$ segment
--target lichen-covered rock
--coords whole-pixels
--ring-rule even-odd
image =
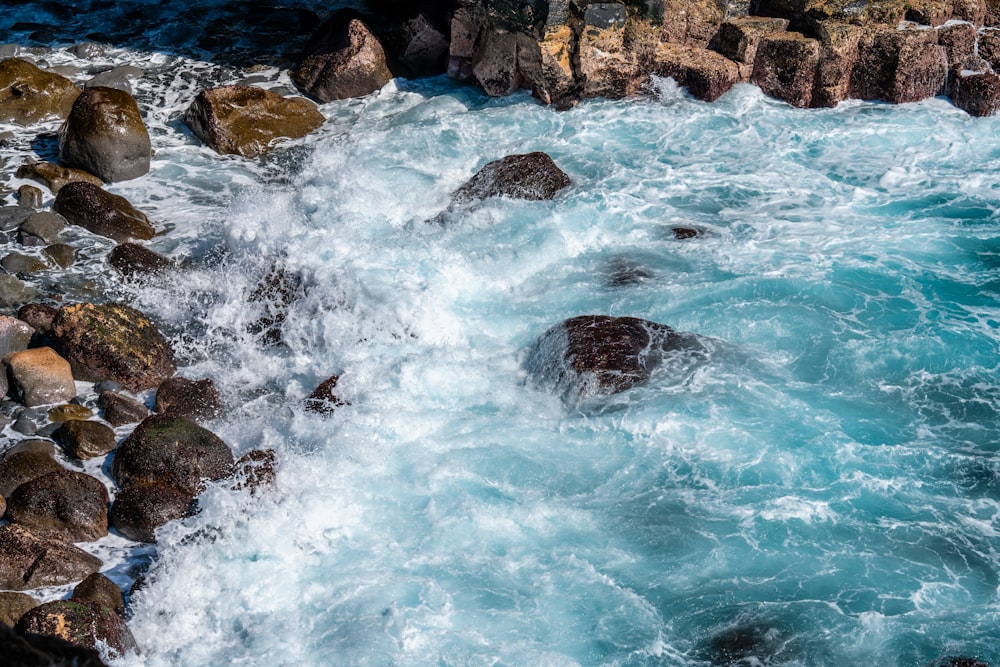
[[[383,48],[378,39],[357,13],[351,10],[341,10],[334,13],[315,33],[306,47],[306,56],[302,62],[292,73],[292,80],[306,95],[322,103],[370,94],[380,89],[392,79]]]
[[[820,45],[818,41],[794,32],[782,32],[769,35],[763,38],[758,47],[751,79],[766,94],[785,101],[794,106],[802,108],[810,106],[820,54]]]
[[[325,119],[313,102],[302,98],[286,97],[258,87],[236,85],[202,90],[186,111],[183,120],[196,136],[218,153],[240,155],[250,159],[269,151],[277,141],[303,137],[321,126]]]
[[[956,23],[947,24],[937,28],[938,42],[945,50],[946,61],[950,69],[957,71],[978,68],[982,62],[978,57],[976,52],[977,40],[977,31],[975,26],[969,23]]]
[[[857,25],[869,25],[878,24],[894,26],[904,19],[911,0],[869,0],[861,4],[856,0],[807,0],[804,7],[805,20],[811,22],[833,21],[841,23],[849,23]]]
[[[12,628],[17,622],[26,612],[40,604],[36,599],[29,595],[24,593],[9,591],[0,591],[0,625],[5,625]]]
[[[151,320],[139,311],[119,303],[102,304],[83,303],[61,307],[52,323],[53,341],[72,366],[77,379],[91,381],[114,380],[130,391],[141,391],[155,386],[174,373],[173,349]]]
[[[113,430],[100,422],[76,419],[65,422],[54,434],[66,454],[78,460],[86,460],[107,454],[116,447],[116,437]]]
[[[738,65],[724,56],[706,49],[669,44],[661,44],[657,50],[651,66],[651,73],[660,76],[673,78],[678,84],[685,87],[693,97],[706,101],[714,101],[730,90],[740,77]]]
[[[127,92],[116,88],[100,87],[87,87],[77,98],[67,119],[59,131],[60,161],[67,166],[83,169],[107,182],[117,182],[136,178],[148,173],[152,151],[150,138],[134,98]]]
[[[812,107],[833,107],[849,97],[851,76],[859,54],[859,44],[864,31],[862,27],[847,23],[840,23],[833,21],[826,21],[817,25],[815,30],[820,43],[820,54],[811,102]]]
[[[53,210],[63,216],[68,222],[82,227],[95,234],[111,238],[120,244],[133,240],[147,240],[155,236],[155,230],[146,215],[137,209],[126,198],[110,193],[94,184],[81,181],[74,181],[63,186],[55,198]]]
[[[453,201],[459,203],[503,196],[519,199],[536,200],[545,200],[553,198],[559,191],[569,185],[570,179],[554,162],[551,157],[541,151],[526,154],[512,155],[490,162],[480,169],[475,175],[453,194]]]
[[[14,629],[19,633],[56,637],[77,646],[88,648],[95,648],[100,644],[105,646],[120,657],[136,649],[136,641],[122,618],[112,610],[106,608],[96,602],[72,600],[58,600],[40,605],[23,615]]]
[[[273,487],[276,482],[276,455],[273,449],[266,450],[253,450],[242,456],[235,464],[235,468],[233,490],[247,489],[252,496],[265,487]]]
[[[116,613],[120,616],[125,616],[125,604],[124,595],[120,587],[103,574],[99,573],[93,573],[74,587],[71,596],[71,600],[93,602]]]
[[[0,588],[19,591],[48,586],[61,586],[77,581],[99,570],[101,563],[99,559],[71,544],[54,538],[36,536],[22,526],[8,524],[0,527]]]
[[[601,3],[609,6],[600,13],[591,9],[585,19],[577,44],[578,75],[580,80],[581,96],[586,98],[599,97],[614,99],[622,98],[637,92],[643,78],[639,73],[639,63],[636,51],[629,45],[628,18],[624,6],[619,3]]]
[[[65,118],[69,113],[74,101],[81,91],[70,81],[57,73],[43,71],[32,63],[18,58],[10,58],[0,61],[0,122],[13,123],[25,126],[41,121],[56,118]]]
[[[20,485],[54,471],[58,471],[64,469],[54,458],[55,452],[53,442],[46,440],[32,439],[21,441],[6,451],[0,461],[0,496],[9,497]]]
[[[7,511],[5,517],[14,524],[22,526],[37,534],[57,534],[68,541],[75,542],[93,541],[107,535],[109,495],[107,489],[101,481],[86,474],[67,470],[52,472],[22,484],[7,498]]]
[[[946,82],[947,68],[945,49],[939,45],[936,31],[928,29],[897,29],[889,27],[876,27],[866,30],[860,41],[858,59],[852,73],[850,92],[851,97],[867,100],[881,100],[896,103],[913,102],[932,97],[943,91]]]
[[[11,382],[11,390],[21,403],[29,407],[69,401],[76,396],[76,389],[70,363],[49,346],[16,352],[4,357],[3,364],[6,368]]]
[[[34,329],[27,323],[20,319],[2,314],[0,317],[0,359],[11,353],[26,350],[34,333]]]
[[[37,162],[31,161],[20,166],[17,170],[16,174],[18,178],[30,178],[46,183],[53,194],[57,194],[61,188],[69,183],[80,181],[90,183],[97,186],[103,185],[103,180],[81,169],[75,169],[47,162]]]
[[[115,530],[129,539],[141,542],[155,543],[155,529],[170,521],[188,516],[192,513],[194,505],[194,495],[172,486],[160,483],[151,482],[130,485],[121,490],[116,496],[110,511],[110,521]]]
[[[140,422],[149,415],[149,410],[142,403],[112,391],[104,391],[99,394],[98,405],[102,411],[102,416],[107,422],[116,427]]]
[[[536,71],[522,65],[525,77],[531,87],[533,93],[542,103],[555,105],[558,109],[565,109],[573,106],[579,99],[579,87],[573,62],[576,45],[576,36],[571,27],[567,25],[559,25],[547,31],[538,43],[538,67]]]
[[[113,477],[121,487],[133,486],[145,483],[163,483],[192,495],[200,492],[205,482],[224,478],[232,473],[234,458],[228,446],[216,435],[184,417],[168,415],[154,415],[144,419],[122,443],[115,455],[112,468]]]
[[[977,72],[973,73],[957,72],[952,76],[949,88],[949,95],[954,105],[974,116],[993,116],[1000,108],[1000,77],[991,72]]]
[[[96,650],[73,645],[59,638],[36,635],[21,635],[5,625],[0,623],[0,653],[10,666],[21,667],[107,667]]]
[[[155,408],[156,412],[186,417],[195,420],[203,420],[215,418],[220,414],[222,407],[218,391],[213,381],[209,378],[198,380],[193,380],[181,377],[173,377],[165,380],[158,387],[155,398]]]

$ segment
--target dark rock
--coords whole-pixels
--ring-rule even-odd
[[[927,667],[989,667],[987,663],[981,661],[975,658],[965,657],[947,656],[934,661]]]
[[[272,267],[256,286],[248,297],[248,302],[260,305],[264,311],[261,317],[247,327],[249,332],[260,336],[261,342],[268,345],[281,343],[281,327],[287,315],[287,309],[292,303],[305,295],[305,287],[301,277],[280,265]]]
[[[322,103],[370,94],[380,89],[393,78],[387,64],[384,51],[378,39],[353,10],[341,10],[334,13],[316,32],[306,47],[307,56],[292,74],[292,80],[305,94]]]
[[[5,255],[0,261],[0,266],[9,273],[16,274],[25,274],[38,272],[49,268],[46,263],[35,257],[15,252]]]
[[[53,205],[53,210],[61,215],[69,222],[84,228],[93,233],[110,238],[120,243],[136,240],[147,240],[155,236],[155,230],[146,215],[134,207],[123,197],[112,194],[93,184],[81,181],[74,181],[63,186],[59,191]]]
[[[709,643],[708,650],[712,664],[727,667],[734,667],[749,664],[774,664],[776,655],[783,649],[780,633],[777,629],[753,625],[729,629],[713,637]]]
[[[71,168],[47,162],[27,162],[18,168],[16,174],[18,178],[31,178],[46,183],[53,194],[57,194],[65,185],[74,182],[85,182],[98,186],[103,185],[103,180],[85,171]]]
[[[63,449],[69,456],[79,460],[86,460],[107,454],[114,449],[117,443],[114,431],[100,422],[75,419],[64,422],[55,435]]]
[[[73,588],[71,599],[78,601],[93,602],[116,613],[120,616],[125,616],[125,603],[123,591],[113,582],[101,573],[93,573]]]
[[[125,65],[113,68],[95,75],[84,84],[86,88],[101,87],[114,88],[125,92],[131,95],[133,91],[131,83],[131,79],[141,77],[143,73],[142,70],[133,66]]]
[[[714,101],[727,92],[740,79],[739,68],[736,63],[717,53],[706,49],[669,44],[661,44],[657,50],[651,66],[651,73],[659,76],[670,77],[689,91],[692,96],[705,101]]]
[[[976,54],[977,30],[975,26],[969,23],[950,23],[937,28],[938,42],[945,50],[946,62],[951,69],[960,71],[966,68],[979,68],[981,61]]]
[[[43,193],[39,188],[29,185],[22,185],[18,188],[17,195],[19,205],[37,209],[42,207],[43,197]]]
[[[698,229],[683,227],[673,227],[671,231],[673,232],[675,238],[679,240],[684,240],[701,236],[702,232]]]
[[[445,72],[449,48],[449,40],[423,13],[402,23],[394,32],[390,39],[399,61],[417,76],[425,76]]]
[[[39,602],[29,595],[24,593],[9,591],[2,591],[0,594],[0,626],[5,625],[12,628],[17,622],[26,612],[40,604]]]
[[[85,406],[73,403],[68,403],[51,408],[46,412],[49,420],[61,424],[68,421],[79,420],[88,420],[93,416],[93,412]]]
[[[41,347],[13,353],[3,358],[3,364],[7,369],[11,391],[24,406],[31,407],[68,401],[76,396],[76,389],[70,364],[50,347]]]
[[[75,263],[77,256],[77,250],[68,244],[58,243],[47,246],[43,250],[43,254],[54,263],[61,268],[67,268],[71,266]]]
[[[519,55],[538,50],[537,44],[533,38],[522,33],[493,30],[487,32],[478,44],[472,62],[472,74],[486,93],[495,97],[507,96],[524,86],[525,80],[522,70]]]
[[[268,151],[280,140],[300,138],[320,127],[325,119],[312,102],[301,98],[285,97],[264,89],[251,86],[225,86],[201,91],[184,114],[183,120],[196,136],[220,154],[234,154],[249,158],[254,158]]]
[[[273,449],[266,450],[253,450],[242,456],[235,464],[234,482],[233,486],[234,490],[246,489],[253,495],[263,488],[276,486],[276,455]]]
[[[7,498],[7,510],[5,518],[37,534],[56,534],[71,542],[96,541],[107,534],[109,495],[107,489],[101,481],[86,474],[67,470],[52,472],[22,484]]]
[[[231,474],[234,461],[232,453],[227,445],[214,434],[186,418],[169,415],[154,415],[144,419],[121,444],[115,455],[112,468],[113,477],[121,487],[154,482],[166,484],[192,495],[200,493],[205,480],[219,480]]]
[[[993,116],[1000,108],[1000,77],[991,72],[983,72],[971,73],[957,72],[952,75],[949,87],[949,95],[954,105],[974,116]]]
[[[110,520],[112,527],[127,538],[140,542],[155,543],[155,529],[170,521],[188,516],[193,512],[194,495],[166,484],[151,482],[130,485],[118,492],[110,510]]]
[[[100,644],[106,646],[113,655],[122,656],[131,651],[137,650],[135,640],[127,626],[119,615],[95,602],[71,600],[60,600],[42,604],[25,614],[14,628],[21,634],[40,635],[54,637],[65,640],[74,645],[86,648],[95,648]]]
[[[24,206],[2,206],[0,209],[0,231],[11,231],[16,229],[35,212],[34,209]]]
[[[99,559],[68,543],[48,537],[36,536],[22,526],[8,524],[0,527],[0,588],[11,590],[26,590],[47,586],[61,586],[77,581],[99,570],[101,563]]]
[[[896,103],[913,102],[935,96],[943,90],[946,81],[947,67],[944,48],[937,43],[937,34],[934,30],[878,28],[867,31],[860,41],[858,59],[853,71],[850,86],[850,96],[866,100],[881,100]]]
[[[10,58],[0,61],[0,122],[13,123],[24,126],[54,118],[65,118],[69,113],[73,103],[80,91],[73,83],[64,77],[51,72],[45,72],[30,62],[16,58]]]
[[[98,405],[102,410],[102,416],[109,423],[116,427],[139,422],[146,418],[149,414],[148,409],[141,403],[118,393],[110,391],[102,391],[98,398]]]
[[[60,638],[37,635],[22,636],[0,622],[0,653],[11,667],[107,667],[96,650],[76,646]]]
[[[127,92],[115,88],[99,87],[88,87],[78,96],[66,121],[61,128],[59,137],[60,161],[67,166],[83,169],[107,182],[115,182],[133,179],[148,173],[152,150],[150,138],[134,98]]]
[[[41,211],[33,214],[20,225],[19,232],[39,238],[46,244],[52,244],[60,241],[62,233],[66,226],[66,220],[58,214],[46,211]]]
[[[39,334],[44,336],[50,334],[52,322],[57,312],[56,308],[40,303],[29,303],[21,307],[18,311],[18,318],[31,326]]]
[[[820,45],[817,40],[808,38],[799,33],[786,32],[769,35],[763,38],[759,44],[751,79],[766,94],[785,101],[794,106],[802,108],[810,106],[820,54]]]
[[[61,307],[53,321],[52,332],[54,342],[72,366],[77,379],[95,382],[109,379],[118,382],[130,391],[141,391],[157,385],[175,372],[172,348],[156,327],[143,313],[122,304],[114,303],[100,305],[84,303]]]
[[[535,152],[521,155],[511,155],[489,163],[479,170],[475,175],[453,194],[453,202],[460,203],[501,196],[531,200],[544,200],[551,199],[562,189],[569,185],[570,179],[554,162],[548,155],[542,152]]]
[[[992,28],[985,28],[978,31],[978,46],[977,50],[979,55],[990,64],[994,71],[1000,71],[1000,29]],[[997,3],[998,12],[1000,12],[1000,2]]]
[[[158,388],[155,399],[155,410],[160,413],[181,416],[196,420],[212,419],[221,413],[221,404],[219,394],[212,380],[208,378],[196,381],[180,377],[173,377],[163,381]]]
[[[173,263],[170,259],[151,250],[141,245],[133,243],[123,243],[118,245],[109,253],[108,260],[112,267],[125,276],[134,278],[159,274],[173,267]]]
[[[335,390],[339,377],[336,375],[332,375],[317,386],[308,396],[305,403],[306,410],[322,414],[328,414],[333,412],[336,408],[346,404],[335,394]]]
[[[4,315],[0,315],[0,359],[11,353],[26,350],[31,340],[34,330],[28,323],[18,318]]]
[[[58,471],[64,469],[54,458],[55,451],[53,443],[47,440],[29,439],[20,442],[6,451],[0,461],[0,496],[7,498],[22,484],[54,471]]]

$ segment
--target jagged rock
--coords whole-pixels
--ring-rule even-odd
[[[103,185],[103,180],[83,170],[71,168],[42,161],[44,162],[27,162],[18,168],[16,174],[18,178],[31,178],[46,183],[53,194],[57,194],[62,187],[70,183],[80,181],[90,183],[97,186]]]
[[[989,667],[988,664],[972,657],[948,656],[938,659],[929,664],[927,667]]]
[[[227,445],[214,434],[183,417],[168,415],[154,415],[147,418],[123,441],[114,458],[112,470],[113,477],[121,487],[150,483],[163,483],[192,495],[200,493],[205,480],[219,480],[231,474],[234,462],[232,453]]]
[[[125,604],[124,595],[121,588],[104,575],[99,573],[93,573],[74,587],[70,598],[76,601],[93,602],[116,613],[119,617],[125,615]]]
[[[18,307],[34,298],[38,291],[33,287],[25,283],[14,276],[5,274],[0,274],[0,307]]]
[[[252,450],[240,458],[235,465],[233,490],[247,489],[253,496],[264,487],[274,487],[276,479],[276,455],[274,450]]]
[[[0,588],[19,591],[48,586],[62,586],[80,580],[98,570],[102,564],[100,560],[73,545],[53,538],[37,536],[21,526],[8,524],[0,527]]]
[[[34,329],[26,322],[20,319],[13,317],[4,315],[0,315],[0,359],[11,353],[26,350],[34,333]]]
[[[65,422],[54,434],[65,452],[74,459],[86,460],[107,454],[115,448],[117,439],[113,430],[100,422],[76,419]]]
[[[139,422],[146,418],[149,414],[149,410],[141,403],[125,396],[111,391],[102,391],[98,398],[98,405],[102,410],[102,416],[109,423],[116,427]]]
[[[978,55],[988,62],[994,71],[1000,71],[1000,29],[992,28],[985,28],[978,31]],[[998,12],[1000,12],[1000,2],[997,2]]]
[[[712,44],[712,48],[732,61],[746,66],[747,71],[746,78],[749,78],[749,73],[752,69],[760,42],[764,37],[787,30],[788,24],[788,19],[754,16],[732,18],[721,24],[717,35]]]
[[[355,11],[341,10],[334,13],[315,33],[306,47],[307,56],[292,74],[292,80],[305,94],[322,103],[370,94],[380,89],[393,78],[387,65],[384,51],[378,39]]]
[[[793,32],[771,34],[763,38],[759,44],[751,79],[766,94],[785,101],[796,107],[810,107],[815,77],[820,55],[820,45],[818,41]]]
[[[155,275],[172,268],[174,264],[170,259],[151,250],[141,245],[133,243],[123,243],[116,246],[108,255],[108,263],[125,276],[132,278]]]
[[[0,122],[13,123],[24,126],[54,118],[65,118],[69,113],[73,103],[80,91],[72,82],[60,75],[42,70],[30,62],[16,58],[11,58],[0,61]]]
[[[554,162],[548,155],[542,152],[535,152],[527,154],[511,155],[488,163],[452,195],[453,202],[460,203],[502,196],[519,199],[536,200],[552,199],[559,191],[569,185],[570,179]]]
[[[716,0],[665,0],[662,41],[697,47],[706,48],[717,32],[725,17],[724,6]]]
[[[43,248],[43,254],[57,266],[61,268],[67,268],[75,263],[77,255],[76,249],[66,244],[58,243]]]
[[[56,308],[40,303],[30,303],[22,306],[18,311],[18,318],[27,323],[39,334],[45,336],[51,332],[51,325],[57,311]]]
[[[979,72],[973,73],[957,72],[952,76],[949,88],[949,95],[954,105],[974,116],[990,116],[995,114],[1000,107],[1000,77],[991,72]]]
[[[107,647],[113,655],[122,656],[137,649],[135,640],[126,624],[119,615],[95,602],[72,600],[59,600],[39,605],[25,614],[14,628],[21,634],[40,635],[59,638],[77,646],[88,648],[96,648],[99,644]]]
[[[60,161],[67,166],[83,169],[107,182],[115,182],[133,179],[148,173],[152,151],[150,138],[134,98],[127,92],[115,88],[99,87],[88,87],[78,96],[66,121],[59,132]]]
[[[734,62],[716,52],[705,49],[669,44],[661,44],[657,50],[651,68],[651,73],[659,76],[670,77],[689,91],[692,96],[705,101],[714,101],[729,90],[740,79],[739,66]]]
[[[61,424],[68,421],[89,419],[93,416],[93,412],[85,406],[72,403],[68,403],[48,409],[47,413],[48,419],[52,422]]]
[[[445,34],[432,23],[423,12],[414,17],[397,26],[390,38],[399,61],[417,76],[423,76],[441,73],[445,71],[449,49],[449,41]]]
[[[449,57],[447,70],[448,76],[461,82],[468,82],[473,78],[472,64],[481,27],[478,16],[472,8],[459,6],[454,12],[451,24],[451,39],[449,49]]]
[[[17,197],[19,205],[37,209],[42,207],[43,197],[43,193],[39,188],[29,185],[22,185],[18,188]]]
[[[96,650],[73,645],[59,638],[36,635],[22,636],[0,622],[0,653],[11,667],[107,667]]]
[[[81,181],[65,184],[56,196],[52,209],[61,215],[69,222],[84,228],[93,233],[110,238],[120,243],[136,240],[147,240],[155,236],[155,230],[146,215],[134,207],[123,197],[112,194],[93,184]]]
[[[58,214],[46,211],[40,211],[32,215],[19,226],[19,234],[27,234],[37,238],[47,244],[57,243],[60,239],[62,233],[66,225],[66,220]]]
[[[12,628],[17,622],[26,612],[41,604],[31,596],[24,593],[9,591],[0,591],[0,625],[5,625]],[[5,656],[9,654],[4,653]]]
[[[193,380],[181,377],[175,377],[164,380],[158,387],[155,399],[155,410],[159,413],[181,416],[196,420],[212,419],[220,414],[222,407],[218,391],[211,379]]]
[[[524,75],[531,87],[533,93],[542,103],[555,105],[559,109],[567,109],[576,103],[579,93],[573,62],[576,41],[576,37],[571,27],[567,25],[559,25],[547,31],[538,43],[538,70],[532,70],[527,60],[522,66],[525,70]]]
[[[851,77],[850,96],[867,100],[882,100],[895,103],[913,102],[935,96],[942,91],[946,81],[947,67],[944,48],[937,43],[937,32],[929,29],[900,29],[878,27],[867,30],[859,45],[859,55]]]
[[[14,524],[22,526],[37,534],[54,533],[71,542],[95,541],[107,534],[109,493],[101,481],[86,474],[67,470],[58,470],[21,484],[7,499],[7,511],[5,517]]]
[[[479,44],[472,62],[472,72],[479,84],[487,94],[497,97],[509,95],[522,87],[526,81],[519,66],[519,54],[538,50],[537,44],[533,38],[522,33],[499,30],[492,30],[487,32]]]
[[[6,271],[12,274],[27,274],[45,270],[49,268],[46,263],[35,257],[15,252],[5,255],[0,261],[0,265]]]
[[[111,379],[131,391],[141,391],[155,386],[174,373],[173,349],[149,318],[139,311],[119,303],[102,304],[83,303],[61,307],[52,323],[53,342],[71,364],[78,379],[95,382]]]
[[[192,513],[194,498],[192,494],[167,484],[151,482],[131,485],[124,488],[117,494],[110,510],[111,525],[126,538],[141,542],[155,543],[155,529],[170,521],[188,516]]]
[[[33,439],[21,441],[6,451],[0,461],[0,496],[9,497],[20,485],[49,473],[64,469],[54,458],[55,452],[53,442],[46,440]]]
[[[306,410],[322,414],[328,414],[333,412],[335,408],[345,405],[344,401],[338,397],[334,391],[340,376],[332,375],[319,384],[308,396],[305,403]]]
[[[74,378],[70,364],[50,347],[43,347],[16,352],[4,357],[3,362],[7,369],[11,384],[10,389],[23,405],[30,407],[68,401],[76,396]]]
[[[185,113],[183,120],[196,136],[220,154],[234,154],[249,158],[253,158],[269,151],[277,141],[303,137],[321,126],[325,119],[312,102],[301,98],[285,97],[258,87],[237,85],[202,90]]]

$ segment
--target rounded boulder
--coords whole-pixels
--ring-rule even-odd
[[[8,505],[5,517],[13,523],[37,532],[51,531],[73,542],[95,541],[108,533],[108,514],[109,494],[102,481],[85,474],[68,470],[60,470],[52,472],[20,485],[8,499]]]
[[[68,116],[59,133],[60,161],[70,167],[80,168],[108,182],[131,180],[149,172],[151,149],[150,138],[135,100],[128,92],[115,88],[97,86],[84,89],[75,100]]]

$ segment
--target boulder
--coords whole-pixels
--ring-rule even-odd
[[[52,472],[22,484],[7,498],[7,511],[5,517],[13,523],[24,527],[36,534],[55,534],[71,542],[96,541],[107,534],[109,495],[107,489],[101,481],[86,474],[67,470]]]
[[[22,306],[18,311],[18,318],[31,326],[38,335],[47,336],[51,331],[51,324],[58,310],[54,307],[39,303],[30,303]]]
[[[67,268],[75,263],[77,256],[77,252],[75,248],[66,244],[60,243],[47,246],[42,251],[46,258],[56,265],[62,268]]]
[[[335,390],[337,384],[339,380],[339,376],[333,375],[323,381],[310,393],[305,402],[306,410],[322,414],[330,414],[338,407],[345,405],[344,401],[336,395]]]
[[[1000,29],[990,28],[978,30],[977,38],[978,48],[977,47],[978,55],[988,62],[994,71],[1000,71]],[[1000,2],[998,2],[998,11],[1000,11]]]
[[[334,13],[316,32],[306,46],[306,57],[292,73],[292,80],[306,95],[322,103],[370,94],[380,89],[392,79],[383,48],[378,39],[357,13],[351,10],[341,10]]]
[[[571,27],[567,25],[559,25],[545,32],[538,44],[537,69],[532,68],[533,59],[519,63],[522,72],[533,93],[542,103],[555,105],[557,109],[567,109],[577,103],[579,96],[579,89],[574,64],[574,54],[576,47],[576,36]]]
[[[448,76],[460,82],[467,82],[473,80],[472,63],[482,28],[481,19],[474,7],[460,6],[453,13],[450,29],[451,34],[447,70]]]
[[[713,102],[729,90],[740,78],[739,68],[737,64],[716,52],[705,49],[671,44],[661,44],[657,49],[651,68],[651,73],[660,76],[673,78],[678,84],[686,88],[692,96],[705,101]]]
[[[0,495],[7,499],[20,485],[52,472],[64,469],[54,458],[55,451],[53,443],[47,440],[29,439],[18,443],[6,451],[0,461]]]
[[[60,241],[62,233],[66,226],[66,220],[60,215],[47,211],[39,211],[31,216],[20,225],[18,234],[26,234],[39,239],[46,244],[52,244]]]
[[[97,74],[90,78],[84,85],[86,88],[99,87],[113,88],[121,90],[131,95],[132,91],[131,79],[142,77],[143,72],[140,68],[129,65],[122,65]]]
[[[125,616],[125,604],[124,595],[120,587],[102,573],[93,573],[74,587],[70,599],[85,602],[93,602],[116,613],[120,616]]]
[[[117,439],[113,430],[100,422],[75,419],[64,422],[54,435],[67,455],[79,460],[86,460],[107,454],[116,447]]]
[[[19,205],[37,209],[42,207],[43,203],[43,194],[41,190],[34,186],[25,184],[20,186],[17,191],[17,198]]]
[[[495,97],[507,96],[524,86],[525,80],[519,61],[519,54],[532,52],[539,53],[537,42],[529,36],[522,33],[503,30],[491,30],[486,32],[477,47],[472,63],[472,74],[486,93]]]
[[[804,22],[813,24],[824,21],[832,21],[840,23],[848,23],[860,26],[868,26],[878,24],[886,26],[894,26],[904,19],[910,0],[877,0],[861,4],[856,0],[807,0],[804,7]]]
[[[81,181],[65,184],[56,196],[52,209],[61,215],[69,222],[84,228],[93,233],[110,238],[119,243],[123,243],[133,240],[147,240],[155,236],[155,230],[146,215],[134,207],[123,197],[112,194],[93,184]]]
[[[773,34],[786,31],[788,26],[788,19],[757,16],[733,17],[722,23],[711,47],[732,61],[746,66],[751,72],[755,60],[758,47],[762,39]]]
[[[447,36],[432,23],[423,12],[405,21],[393,31],[390,40],[398,60],[411,72],[417,76],[428,76],[443,73],[446,68],[449,50],[449,42]]]
[[[31,596],[24,593],[9,591],[0,591],[0,625],[5,625],[12,628],[17,622],[26,612],[41,604]]]
[[[87,87],[77,98],[67,119],[61,128],[59,136],[60,161],[67,166],[82,169],[108,182],[117,182],[136,178],[148,173],[152,151],[150,138],[134,98],[127,92],[116,88],[100,87]]]
[[[11,353],[26,350],[34,333],[34,329],[26,322],[17,318],[5,315],[0,315],[0,359]]]
[[[112,391],[102,391],[98,398],[98,405],[102,410],[102,417],[113,426],[117,427],[140,422],[149,415],[149,411],[142,403]]]
[[[0,123],[12,123],[24,126],[51,119],[64,118],[68,115],[74,102],[80,91],[72,82],[60,75],[42,70],[30,62],[16,58],[11,58],[0,61]]]
[[[561,190],[570,184],[570,179],[554,162],[548,155],[542,152],[535,152],[527,154],[511,155],[488,163],[452,195],[453,202],[461,203],[502,196],[518,199],[537,200],[551,199]]]
[[[0,231],[11,231],[16,229],[35,212],[32,208],[24,206],[0,206]]]
[[[77,646],[94,649],[101,645],[109,649],[112,655],[118,657],[136,649],[135,640],[123,619],[113,611],[95,602],[72,600],[58,600],[41,604],[23,615],[14,629],[21,634],[40,635],[59,638]]]
[[[234,154],[249,158],[253,158],[269,151],[277,141],[303,137],[321,126],[325,119],[313,103],[303,98],[285,97],[259,87],[236,85],[202,90],[184,114],[183,120],[197,137],[219,154]]]
[[[173,267],[173,263],[170,259],[136,243],[123,243],[116,246],[108,255],[108,263],[125,277],[136,278],[159,274]]]
[[[113,528],[126,538],[140,542],[155,543],[155,529],[170,521],[188,516],[193,512],[194,496],[171,485],[152,482],[131,485],[124,488],[117,494],[110,510],[110,521]]]
[[[867,30],[860,40],[858,60],[853,70],[850,85],[850,97],[868,100],[880,100],[896,103],[913,102],[935,96],[943,90],[946,81],[947,69],[945,49],[939,45],[936,31],[928,29],[899,29],[878,26]]]
[[[770,35],[764,38],[759,45],[751,79],[766,94],[801,108],[810,106],[820,54],[820,45],[817,40],[808,38],[799,33],[785,32]]]
[[[630,35],[626,29],[628,21],[624,6],[619,3],[601,3],[588,8],[583,27],[578,39],[577,50],[578,75],[580,80],[581,96],[586,98],[599,97],[618,99],[636,93],[645,78],[640,75],[638,58],[635,49],[631,48],[628,39]]]
[[[265,487],[274,487],[276,482],[276,455],[273,449],[253,450],[242,456],[235,464],[235,468],[233,490],[247,489],[252,496]]]
[[[952,75],[949,87],[949,95],[954,105],[974,116],[993,116],[1000,107],[1000,78],[992,72],[977,72],[973,73],[957,72]]]
[[[43,182],[47,185],[53,194],[57,194],[63,186],[73,182],[82,181],[98,186],[103,185],[103,180],[85,171],[78,169],[74,169],[48,162],[35,162],[31,161],[24,164],[18,168],[16,174],[18,178],[29,178]]]
[[[11,384],[11,390],[23,405],[30,407],[68,401],[76,396],[76,389],[70,364],[50,347],[43,347],[16,352],[4,357],[3,364],[7,369]]]
[[[977,39],[977,31],[975,26],[969,23],[956,23],[947,24],[937,28],[938,42],[944,48],[946,62],[950,69],[960,72],[964,69],[980,69],[982,61],[976,53]]]
[[[218,391],[211,379],[193,380],[181,377],[174,377],[164,380],[158,387],[155,399],[155,410],[159,413],[180,416],[195,420],[205,420],[217,417],[220,413],[222,407]]]
[[[168,415],[154,415],[147,418],[122,442],[113,460],[112,475],[121,487],[153,482],[166,484],[192,495],[201,492],[205,480],[219,480],[231,474],[234,462],[233,455],[226,443],[211,432],[183,417]]]
[[[73,645],[60,638],[37,635],[21,635],[0,622],[0,653],[11,667],[107,667],[96,650]]]
[[[55,344],[72,366],[77,379],[95,382],[113,380],[132,392],[141,391],[155,386],[174,373],[173,349],[149,318],[139,311],[119,303],[102,304],[83,303],[61,307],[52,323],[52,335]]]
[[[36,536],[22,526],[8,524],[0,527],[0,588],[19,591],[48,586],[61,586],[78,581],[99,570],[102,561],[69,543],[49,537]]]
[[[45,270],[49,268],[47,264],[36,257],[16,252],[5,255],[0,261],[0,266],[9,273],[14,274],[25,274],[34,273]]]

